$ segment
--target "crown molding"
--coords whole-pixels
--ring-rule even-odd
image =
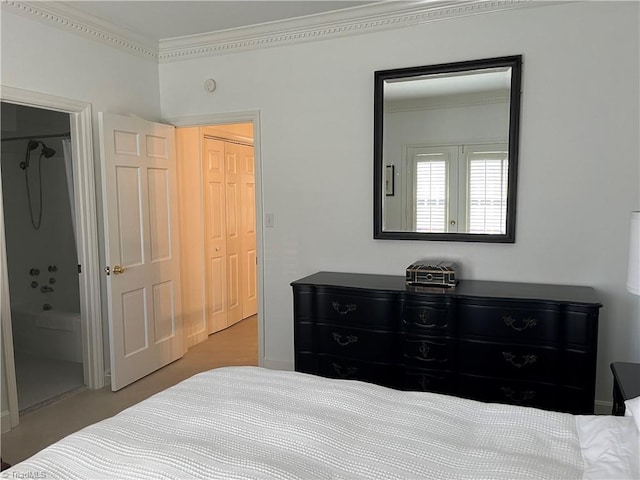
[[[511,9],[558,3],[556,2],[535,2],[531,0],[424,0],[420,1],[385,1],[370,5],[359,6],[332,12],[311,15],[294,19],[279,21],[203,34],[159,40],[159,63],[167,63],[200,57],[218,55],[275,46],[322,40],[357,34],[362,34],[465,16],[495,12]]]
[[[68,31],[76,33],[113,47],[150,59],[157,61],[158,57],[158,45],[135,34],[110,23],[80,12],[72,7],[72,2],[31,1],[1,0],[1,7],[10,9],[11,13],[16,13]]]
[[[502,94],[496,93],[488,96],[483,94],[464,94],[448,96],[442,98],[426,99],[412,99],[404,101],[393,101],[385,102],[385,113],[393,113],[423,111],[442,109],[503,104],[508,105],[510,98],[508,94]]]
[[[0,0],[3,9],[73,32],[102,43],[162,63],[175,62],[200,57],[219,55],[263,48],[315,41],[398,28],[459,17],[489,13],[518,8],[559,4],[567,1],[503,0],[446,0],[386,1],[319,14],[202,34],[164,39],[157,43],[110,23],[80,12],[68,1],[36,1]]]

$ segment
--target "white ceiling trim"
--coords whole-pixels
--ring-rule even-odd
[[[159,63],[167,63],[199,57],[223,54],[274,46],[329,39],[349,35],[367,33],[457,17],[493,12],[509,9],[539,5],[547,2],[533,2],[529,0],[455,0],[446,1],[425,0],[406,2],[385,2],[342,10],[264,24],[178,38],[159,40]]]
[[[18,13],[29,18],[38,20],[65,30],[77,33],[107,45],[158,61],[158,45],[142,38],[109,22],[105,22],[93,16],[87,15],[69,7],[60,2],[1,0],[2,7],[10,7],[13,13]]]
[[[331,12],[208,33],[160,40],[158,45],[119,27],[73,9],[70,2],[57,2],[0,0],[3,7],[10,7],[12,11],[85,36],[108,45],[163,63],[175,62],[200,57],[217,55],[275,46],[327,39],[403,27],[458,17],[495,12],[510,9],[553,4],[559,2],[538,2],[530,0],[427,0],[403,2],[394,1],[362,6]]]

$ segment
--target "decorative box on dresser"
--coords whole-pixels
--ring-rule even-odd
[[[594,403],[599,303],[594,289],[586,287],[466,280],[461,280],[455,288],[420,287],[405,285],[405,276],[321,272],[293,282],[294,316],[295,370],[328,377],[360,380],[405,390],[432,391],[485,401],[515,404],[580,414],[593,413]]]

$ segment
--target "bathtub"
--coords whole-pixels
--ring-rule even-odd
[[[40,357],[81,363],[83,361],[81,327],[81,318],[80,313],[53,310],[43,311],[39,305],[20,305],[11,308],[11,312],[14,348],[17,351]]]

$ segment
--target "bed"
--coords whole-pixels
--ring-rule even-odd
[[[637,417],[581,416],[508,405],[483,403],[439,394],[400,391],[358,381],[329,379],[301,373],[270,370],[258,367],[225,367],[198,374],[112,417],[74,433],[2,473],[4,478],[93,479],[434,479],[640,479]],[[640,416],[640,403],[628,404]]]

